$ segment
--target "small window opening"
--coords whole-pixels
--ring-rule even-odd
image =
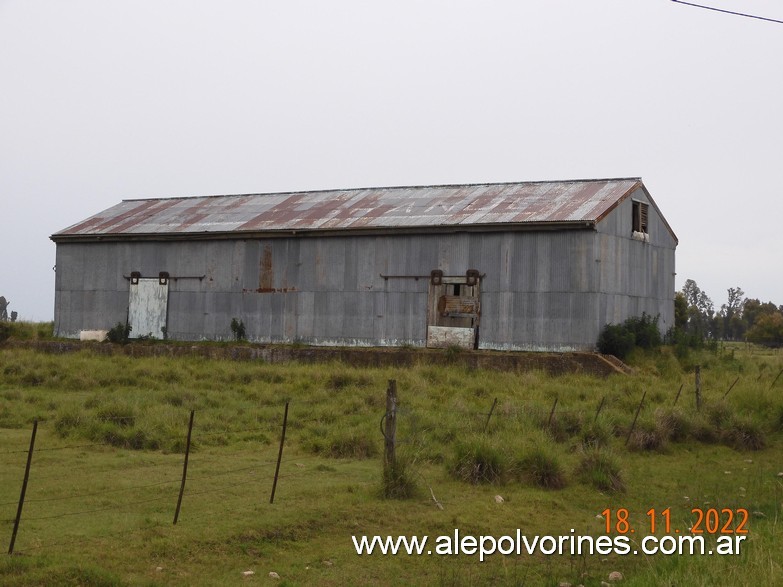
[[[634,201],[633,204],[632,230],[635,232],[648,233],[648,204],[641,202]]]

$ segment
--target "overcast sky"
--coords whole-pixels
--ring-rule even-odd
[[[667,0],[425,1],[155,1],[0,0],[0,291],[24,320],[53,320],[55,246],[47,237],[124,199],[360,187],[624,177],[641,177],[678,237],[677,289],[691,277],[720,307],[728,287],[741,286],[748,296],[783,304],[781,169],[783,160],[783,25],[693,8]],[[783,1],[703,0],[708,5],[783,20]]]

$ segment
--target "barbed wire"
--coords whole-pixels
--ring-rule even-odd
[[[398,403],[395,412],[401,437],[395,439],[397,444],[432,444],[426,434],[439,426],[444,415],[450,414],[464,416],[463,423],[448,422],[450,428],[476,430],[487,422],[532,419],[573,415],[588,419],[598,416],[602,409],[637,403],[636,391],[627,389],[608,392],[602,397],[596,395],[594,405],[589,407],[583,399],[579,406],[560,405],[558,397],[525,399],[513,397],[500,398],[484,409],[473,402],[466,406],[426,407],[413,402]],[[269,458],[257,460],[258,452],[231,453],[231,460],[244,459],[252,463],[241,467],[212,469],[227,460],[219,454],[221,450],[204,442],[221,437],[236,439],[243,435],[266,434],[277,437],[282,429],[281,414],[270,414],[268,418],[256,418],[258,425],[247,427],[238,426],[222,429],[208,428],[202,431],[194,428],[193,440],[197,447],[211,447],[207,450],[194,450],[191,454],[191,471],[184,491],[187,498],[219,494],[224,513],[226,501],[245,501],[256,506],[260,504],[259,497],[272,478],[265,476],[278,460]],[[286,454],[278,480],[296,480],[326,472],[331,475],[342,474],[336,461],[323,454]],[[153,482],[88,492],[26,499],[31,504],[65,503],[109,495],[137,492],[179,483],[181,478],[172,476]],[[121,512],[151,503],[176,499],[176,491],[166,494],[123,503],[30,517],[26,515],[24,521],[44,521],[90,515],[102,512]],[[330,413],[325,416],[311,416],[308,410],[290,409],[288,429],[303,430],[313,423],[330,425],[343,419],[364,420],[373,412],[369,410],[359,413]],[[119,447],[110,442],[92,443],[37,447],[35,453],[62,454],[69,450],[102,449],[115,452],[126,450],[133,454],[146,454],[135,449]],[[180,468],[185,453],[175,453],[158,462],[122,463],[123,468],[131,467],[135,470],[156,467]],[[90,417],[90,421],[118,424],[143,421],[144,414],[138,416]],[[93,466],[69,466],[69,471],[98,469],[109,475],[114,474],[119,463],[98,463]],[[453,498],[436,498],[434,492],[431,499],[421,499],[422,503],[451,507],[456,503]],[[290,401],[294,408],[326,405],[329,398],[308,401]],[[665,394],[660,401],[645,400],[644,407],[670,403],[674,395],[672,390],[672,398]],[[31,547],[36,549],[80,542],[70,538],[66,541],[46,543]],[[0,455],[26,455],[29,449],[0,451]],[[259,492],[239,492],[238,488],[257,483]],[[322,469],[303,465],[314,461],[332,463]],[[189,520],[217,515],[212,511],[187,516]],[[84,541],[101,540],[115,535],[109,533],[98,536],[85,537]],[[186,499],[188,509],[193,510],[204,504]],[[34,470],[34,479],[47,479],[47,475]],[[16,505],[17,501],[0,502],[3,507]],[[711,386],[702,386],[702,393],[711,391]],[[63,476],[61,472],[53,471],[51,477]],[[284,402],[273,406],[282,411]],[[148,531],[150,527],[138,529],[134,532]],[[310,416],[297,419],[297,413]],[[714,387],[722,393],[726,389]],[[14,520],[1,520],[5,524]],[[120,531],[117,536],[128,534]]]
[[[45,548],[50,548],[67,545],[76,545],[103,540],[107,538],[116,538],[148,532],[153,529],[169,528],[171,524],[159,523],[153,526],[148,526],[132,529],[126,529],[115,532],[104,533],[96,536],[91,536],[75,537],[71,536],[61,541],[55,542],[46,542],[27,546],[25,550],[39,550]]]
[[[117,493],[127,492],[161,486],[180,482],[181,478],[176,478],[147,484],[103,490],[99,492],[86,493],[63,496],[44,498],[27,498],[24,503],[39,503],[60,501],[75,500],[90,497],[95,497]],[[16,502],[7,502],[1,505],[8,505],[18,503]]]
[[[56,519],[96,513],[115,510],[121,511],[131,506],[141,505],[159,501],[172,499],[172,496],[157,496],[159,497],[149,498],[142,500],[132,502],[128,502],[120,506],[109,506],[87,510],[83,510],[72,512],[68,512],[46,516],[33,517],[29,516],[25,516],[25,521],[38,521]]]

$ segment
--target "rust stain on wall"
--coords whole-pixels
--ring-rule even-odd
[[[274,275],[272,253],[272,248],[269,244],[265,245],[260,259],[259,284],[258,292],[270,292],[274,290]]]

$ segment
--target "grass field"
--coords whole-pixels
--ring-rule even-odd
[[[778,519],[783,505],[782,446],[783,354],[738,344],[678,359],[669,348],[631,358],[636,374],[609,378],[494,372],[424,365],[408,369],[358,369],[339,363],[310,365],[158,358],[103,357],[88,350],[61,356],[0,346],[0,545],[7,549],[11,539],[34,420],[38,429],[24,508],[12,555],[0,557],[0,585],[213,585],[217,584],[342,585],[378,584],[483,585],[600,585],[614,570],[623,573],[623,585],[779,585],[783,580]],[[352,535],[454,535],[543,535],[606,535],[605,510],[612,514],[612,536],[617,536],[617,512],[627,509],[633,547],[650,531],[649,509],[656,510],[657,536],[664,536],[662,512],[669,507],[671,529],[686,533],[696,520],[691,509],[748,510],[747,536],[739,555],[716,556],[495,554],[480,562],[478,555],[356,555]],[[402,477],[384,484],[382,422],[388,380],[398,381],[397,451]],[[185,445],[191,409],[195,416],[187,477],[178,524],[173,524],[182,478]],[[274,503],[269,504],[286,400],[290,402],[286,439]],[[696,411],[693,366],[701,365],[703,406]],[[412,494],[399,500],[383,497],[396,488]]]

